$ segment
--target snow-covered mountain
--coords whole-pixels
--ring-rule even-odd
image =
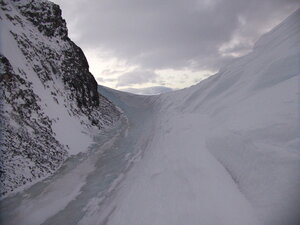
[[[300,8],[279,25],[259,39],[251,53],[232,62],[215,75],[190,88],[155,96],[143,96],[126,93],[99,86],[100,100],[96,100],[96,84],[88,71],[87,63],[81,51],[67,38],[65,26],[57,6],[46,1],[6,1],[1,3],[1,39],[6,45],[1,44],[1,87],[3,91],[2,112],[2,131],[1,144],[5,147],[2,151],[2,182],[7,191],[39,175],[43,176],[54,171],[68,154],[76,153],[85,148],[92,140],[80,131],[88,132],[87,127],[98,127],[111,126],[121,115],[105,97],[121,108],[126,116],[120,121],[121,125],[99,135],[92,150],[85,154],[79,154],[69,159],[59,171],[46,180],[14,196],[8,197],[0,202],[0,221],[5,224],[20,224],[137,225],[287,225],[299,225],[300,217],[300,125],[299,120],[300,30]]]
[[[45,0],[2,0],[0,4],[0,42],[0,61],[1,111],[1,194],[3,195],[23,186],[41,179],[57,170],[64,160],[70,155],[76,154],[81,151],[85,151],[92,142],[92,131],[99,131],[112,126],[120,117],[120,112],[112,103],[98,93],[96,81],[90,72],[87,61],[81,49],[69,39],[65,20],[61,16],[61,11],[58,5]]]

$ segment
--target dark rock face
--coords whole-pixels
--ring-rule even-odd
[[[49,2],[33,0],[32,1],[14,0],[18,6],[19,9],[22,15],[28,19],[33,25],[37,27],[40,32],[49,37],[58,36],[65,40],[68,39],[68,34],[65,20],[61,16],[61,10],[58,5],[53,4],[49,4]]]
[[[0,90],[1,94],[0,115],[1,122],[0,149],[0,180],[1,190],[0,195],[3,195],[39,178],[45,177],[57,170],[72,150],[57,133],[57,124],[64,124],[65,120],[77,122],[81,130],[90,128],[103,129],[108,126],[112,126],[120,117],[120,113],[111,102],[97,93],[97,84],[89,69],[88,63],[81,49],[68,38],[65,20],[61,18],[61,11],[59,6],[45,0],[5,0],[0,2],[1,11],[0,18],[1,34],[4,44],[0,54]]]
[[[66,57],[62,64],[62,70],[65,72],[62,78],[64,82],[72,92],[72,93],[76,94],[75,99],[76,97],[77,104],[79,108],[90,113],[91,108],[99,106],[99,99],[97,89],[97,83],[95,79],[88,69],[89,68],[88,63],[81,49],[72,42],[70,42],[71,48],[64,51],[63,53]]]

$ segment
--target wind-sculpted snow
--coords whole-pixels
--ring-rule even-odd
[[[66,23],[62,18],[59,6],[45,0],[37,1],[21,0],[5,0],[0,2],[0,20],[1,32],[0,59],[1,115],[1,137],[0,167],[1,187],[0,196],[19,189],[30,183],[38,181],[57,170],[68,156],[86,150],[92,141],[92,130],[97,131],[113,125],[120,117],[120,112],[105,98],[98,94],[96,81],[89,71],[88,63],[81,49],[68,38]]]

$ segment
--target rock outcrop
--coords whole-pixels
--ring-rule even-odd
[[[120,111],[108,100],[97,92],[97,84],[93,76],[89,71],[88,63],[81,49],[69,39],[65,20],[61,16],[61,11],[58,5],[45,0],[5,0],[0,2],[1,12],[0,16],[1,30],[0,60],[1,122],[0,180],[1,190],[0,195],[4,195],[27,184],[38,180],[56,171],[69,154],[75,154],[87,147],[92,139],[90,132],[92,129],[100,130],[113,126],[120,117]],[[77,140],[82,143],[77,144]]]

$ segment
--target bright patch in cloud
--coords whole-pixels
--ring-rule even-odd
[[[129,1],[93,0],[52,0],[60,5],[63,11],[63,17],[66,18],[71,39],[82,48],[88,59],[91,72],[96,76],[98,83],[115,88],[143,88],[153,86],[166,86],[172,88],[182,88],[192,85],[217,71],[234,58],[246,54],[251,51],[256,40],[264,33],[272,28],[299,7],[299,1],[295,0],[190,0],[183,1],[179,0],[133,0]]]

